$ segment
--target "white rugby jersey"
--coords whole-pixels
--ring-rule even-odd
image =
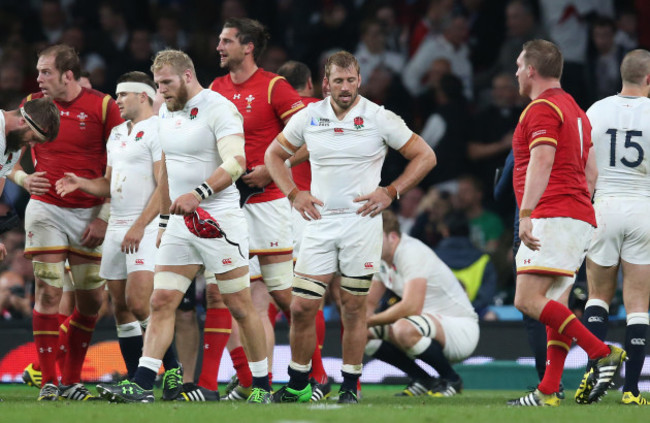
[[[0,177],[5,177],[10,173],[14,166],[19,160],[21,155],[21,151],[11,152],[6,151],[7,146],[6,145],[5,126],[6,122],[5,121],[4,113],[0,109]]]
[[[179,196],[190,192],[207,179],[223,162],[217,148],[217,141],[227,135],[243,134],[243,118],[232,103],[221,95],[205,88],[189,100],[182,110],[171,112],[167,110],[166,104],[162,105],[159,113],[161,118],[160,127],[160,139],[165,158],[169,184],[169,192],[172,203]],[[200,206],[213,215],[223,211],[239,207],[239,191],[232,185],[200,202]]]
[[[130,225],[138,218],[148,203],[156,187],[156,176],[154,172],[153,163],[161,160],[161,148],[159,140],[159,119],[156,115],[145,120],[135,123],[129,134],[128,121],[113,128],[107,142],[107,166],[111,166],[111,208],[110,223],[117,226]]]
[[[393,266],[389,266],[385,261],[381,261],[380,270],[374,277],[400,297],[403,296],[406,283],[416,278],[425,278],[427,282],[426,293],[422,313],[437,314],[444,316],[478,318],[461,284],[451,271],[428,246],[420,241],[402,233],[400,242],[397,247],[393,259]]]
[[[588,109],[587,114],[592,126],[592,140],[595,149],[597,166],[599,171],[596,187],[596,197],[605,196],[646,197],[650,196],[650,122],[650,99],[643,97],[630,97],[615,95],[606,98],[595,103]]]
[[[344,214],[354,214],[363,204],[352,202],[356,197],[373,192],[379,185],[382,167],[388,146],[395,149],[400,149],[411,139],[413,133],[399,116],[360,96],[360,100],[357,105],[350,109],[342,121],[337,118],[328,98],[311,104],[294,115],[283,131],[284,138],[296,149],[306,143],[310,156],[312,176],[311,193],[324,203],[324,207],[316,206],[323,217]]]

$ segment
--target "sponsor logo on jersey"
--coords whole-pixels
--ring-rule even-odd
[[[136,265],[144,265],[145,263],[144,264],[144,259],[136,259],[135,262]]]
[[[364,264],[364,268],[369,269],[373,269],[374,267],[374,266],[373,262],[367,262]]]
[[[531,264],[531,259],[524,259],[523,262],[523,264]]]
[[[591,323],[596,322],[601,323],[605,320],[602,317],[598,316],[591,316],[588,318],[588,322]]]
[[[330,120],[326,118],[316,118],[312,117],[311,120],[310,125],[313,126],[325,127],[329,127],[330,123]]]
[[[69,111],[65,111],[61,110],[60,112],[60,116],[69,116],[70,114],[70,112]]]
[[[279,245],[277,241],[273,242],[272,240],[270,243],[270,247],[278,247],[278,245]]]
[[[531,139],[536,139],[534,138],[538,137],[542,135],[544,135],[548,132],[544,129],[543,130],[539,130],[533,133],[531,137]]]
[[[88,119],[88,115],[83,112],[81,112],[81,113],[77,115],[77,117],[79,120],[79,125],[81,130],[85,130],[86,128],[86,123],[85,121],[87,117]]]
[[[344,133],[344,132],[343,128],[334,128],[334,135],[343,135]]]
[[[233,99],[239,99],[241,98],[241,94],[234,94],[233,97]]]
[[[360,129],[364,127],[364,121],[362,117],[355,117],[354,120],[354,125],[356,130]]]
[[[226,259],[222,259],[222,264],[225,265],[232,265],[232,259],[230,258],[224,258]]]
[[[194,120],[197,117],[199,110],[197,107],[195,107],[191,109],[190,114],[190,120]]]
[[[136,142],[141,140],[142,139],[144,135],[144,131],[140,131],[136,134],[135,139]]]
[[[645,344],[645,338],[632,338],[630,341],[631,345],[644,346]]]
[[[290,110],[293,110],[299,107],[304,106],[304,102],[303,104],[302,100],[300,100],[294,103],[290,106]]]

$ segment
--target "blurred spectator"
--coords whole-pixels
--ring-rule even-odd
[[[436,109],[435,113],[428,118],[421,134],[424,139],[434,150],[438,159],[436,166],[424,181],[435,184],[451,180],[466,172],[468,168],[468,164],[466,156],[470,128],[468,124],[469,106],[462,92],[463,88],[460,80],[452,74],[442,75],[439,89],[435,91]]]
[[[442,235],[439,227],[444,217],[451,209],[451,197],[449,193],[445,191],[441,191],[436,188],[431,188],[421,200],[417,210],[417,217],[415,223],[411,229],[410,235],[421,240],[432,248],[436,247],[442,238]]]
[[[60,42],[66,25],[66,17],[59,0],[42,0],[39,12],[40,26],[32,25],[25,27],[26,32],[25,36],[28,41],[39,44],[40,48]]]
[[[112,92],[115,87],[117,79],[126,72],[135,71],[140,71],[149,74],[153,55],[150,32],[144,28],[138,28],[132,30],[127,50],[120,60],[112,61],[109,67],[107,81],[108,87],[106,92]],[[214,49],[209,53],[214,55]]]
[[[504,229],[503,224],[500,217],[491,211],[484,209],[483,202],[484,189],[482,181],[471,175],[466,175],[458,178],[458,191],[454,196],[452,202],[454,209],[465,213],[469,222],[470,230],[470,238],[473,244],[482,251],[490,253],[494,253],[499,245],[499,241]]]
[[[593,21],[591,32],[591,40],[592,44],[588,56],[587,67],[589,74],[589,84],[592,94],[591,101],[593,102],[601,99],[620,91],[621,87],[620,66],[626,51],[623,47],[615,43],[616,25],[614,20],[607,18],[599,18]]]
[[[467,16],[469,27],[469,39],[468,43],[470,50],[470,58],[473,68],[474,74],[481,72],[489,68],[495,61],[498,55],[500,45],[503,41],[505,33],[504,22],[505,20],[503,10],[507,0],[460,0],[458,5],[464,16]]]
[[[615,37],[615,41],[616,45],[623,47],[626,52],[637,48],[639,44],[637,27],[637,15],[634,9],[630,7],[627,7],[619,11],[616,23],[617,29]]]
[[[440,35],[441,31],[442,21],[451,14],[454,4],[454,0],[430,0],[425,14],[421,20],[416,24],[411,34],[409,46],[409,57],[412,57],[418,49],[421,43],[428,37]]]
[[[173,49],[186,50],[189,44],[188,36],[181,27],[179,21],[179,15],[171,11],[163,11],[158,18],[156,24],[157,30],[153,36],[152,43],[153,51],[156,53],[164,49],[170,48]]]
[[[469,58],[470,54],[468,43],[469,29],[467,19],[461,15],[443,18],[441,35],[427,37],[420,46],[415,54],[407,63],[403,73],[403,83],[412,96],[417,96],[426,90],[425,77],[433,61],[438,58],[445,58],[450,61],[452,73],[462,81],[464,89],[463,93],[467,99],[473,99],[472,80],[472,66]]]
[[[266,71],[276,73],[279,68],[288,60],[288,55],[286,50],[282,47],[278,45],[270,45],[263,51],[260,57],[259,62],[259,67],[263,68]]]
[[[496,293],[497,281],[497,273],[489,255],[475,247],[469,239],[470,231],[467,219],[464,213],[456,211],[447,214],[444,218],[440,227],[443,237],[434,252],[447,265],[462,284],[475,310],[481,319],[494,320],[495,316],[487,310],[491,304]]]
[[[15,272],[10,271],[6,271],[0,274],[0,310],[2,317],[6,320],[27,318],[31,316],[32,312],[32,308],[31,301],[25,286],[25,282],[21,275]]]
[[[585,110],[589,106],[592,96],[585,77],[587,73],[586,64],[587,48],[589,36],[588,31],[588,18],[599,15],[609,17],[614,16],[613,0],[539,0],[541,14],[545,32],[549,34],[550,40],[557,44],[563,54],[564,62],[561,82],[563,88],[572,95],[578,104]]]
[[[370,18],[363,21],[361,25],[361,40],[355,53],[354,53],[360,65],[361,82],[362,86],[366,84],[370,81],[370,77],[376,68],[382,67],[396,74],[400,73],[404,66],[404,58],[400,54],[387,50],[386,39],[386,35],[382,26],[379,20]]]
[[[92,84],[90,80],[90,73],[84,70],[81,73],[79,80],[79,84],[82,88],[93,89]]]
[[[106,90],[106,62],[104,57],[88,48],[85,38],[85,35],[81,28],[76,26],[69,26],[64,32],[62,38],[62,43],[73,47],[77,52],[81,60],[82,69],[86,70],[88,79],[92,85],[102,90]]]
[[[7,110],[13,110],[18,108],[24,96],[22,89],[24,82],[24,78],[20,69],[16,66],[10,63],[3,63],[0,67],[0,108]]]
[[[31,260],[24,258],[24,249],[20,248],[15,250],[13,256],[9,262],[8,260],[9,268],[10,270],[17,273],[21,275],[24,280],[33,286],[34,278],[33,273],[33,269],[32,265]],[[30,237],[29,233],[27,236]]]
[[[496,169],[502,166],[512,146],[512,136],[522,110],[519,104],[520,97],[518,91],[518,86],[513,74],[499,74],[493,78],[491,95],[492,99],[490,106],[478,113],[475,121],[473,135],[468,144],[468,157],[473,164],[471,172],[486,183],[486,191],[492,191],[494,177]]]
[[[396,215],[402,232],[408,235],[411,235],[411,230],[415,223],[417,216],[419,204],[425,194],[422,189],[418,187],[415,187],[400,197],[400,198],[397,202],[397,211]]]
[[[99,38],[96,43],[97,49],[102,56],[110,62],[119,57],[126,52],[130,34],[127,26],[125,13],[118,2],[112,1],[105,1],[100,6],[98,10],[101,30]]]
[[[499,73],[515,74],[517,69],[516,60],[520,53],[523,45],[527,41],[539,38],[545,38],[544,34],[537,22],[532,6],[528,0],[511,0],[508,4],[505,10],[505,15],[506,35],[505,40],[501,43],[496,62],[487,70],[476,75],[475,80],[475,85],[479,90],[488,86],[492,81],[492,77]]]
[[[376,9],[374,16],[379,22],[386,37],[386,50],[399,54],[405,58],[407,54],[409,30],[408,25],[400,25],[397,18],[395,9],[387,1]]]

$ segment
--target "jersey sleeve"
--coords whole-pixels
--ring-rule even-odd
[[[309,115],[306,109],[297,113],[287,124],[282,132],[277,137],[278,142],[280,143],[284,150],[293,155],[304,143],[304,130],[306,126]]]
[[[300,96],[296,91],[283,77],[278,76],[273,78],[269,84],[269,96],[268,101],[271,105],[276,115],[282,120],[284,120],[292,116],[297,112],[306,107]]]
[[[162,150],[160,141],[158,131],[149,131],[149,133],[146,141],[152,157],[152,161],[155,162],[162,160]]]
[[[539,145],[549,145],[557,147],[561,126],[563,123],[563,115],[558,106],[547,100],[542,99],[534,101],[530,104],[523,118],[524,124],[524,133],[530,150]]]
[[[212,131],[217,141],[225,136],[244,133],[243,124],[243,118],[233,103],[227,100],[215,104],[215,107],[212,107],[211,121]]]
[[[117,105],[110,95],[106,95],[102,102],[102,118],[104,126],[103,137],[104,135],[104,140],[109,140],[108,139],[113,128],[124,122],[124,121],[121,117],[118,106]]]
[[[408,127],[400,116],[391,111],[385,109],[382,107],[378,110],[376,121],[378,124],[381,135],[387,145],[396,150],[400,149],[406,145],[414,135],[414,134]]]

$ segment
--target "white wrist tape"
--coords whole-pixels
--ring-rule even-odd
[[[106,203],[102,204],[101,208],[97,217],[98,218],[108,223],[110,216],[110,203]]]
[[[14,182],[18,185],[22,187],[24,187],[24,183],[25,179],[29,176],[26,172],[22,170],[19,170],[15,172],[14,177]]]
[[[234,183],[245,171],[236,158],[238,156],[245,158],[244,139],[242,136],[236,135],[228,135],[218,140],[217,145],[219,153],[223,162],[221,166],[231,177]]]

